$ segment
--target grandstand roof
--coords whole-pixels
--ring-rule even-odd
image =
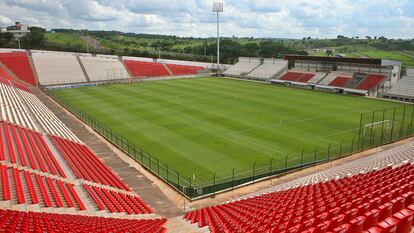
[[[314,56],[296,55],[292,54],[288,54],[284,56],[285,61],[286,60],[303,60],[314,61],[327,62],[331,62],[356,63],[367,64],[378,65],[382,65],[382,59],[362,58],[356,58],[336,57],[328,57]]]

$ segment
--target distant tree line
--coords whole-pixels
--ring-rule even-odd
[[[365,36],[364,39],[357,36],[353,37],[347,37],[342,35],[338,35],[336,39],[314,39],[310,37],[304,37],[301,41],[297,41],[296,45],[300,47],[309,49],[318,48],[337,47],[341,46],[352,45],[358,46],[359,45],[365,45],[370,46],[377,49],[384,50],[393,51],[414,50],[414,39],[409,40],[397,39],[389,39],[384,36],[374,36],[376,37]]]

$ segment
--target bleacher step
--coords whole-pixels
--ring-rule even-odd
[[[181,233],[205,233],[210,232],[209,228],[207,227],[200,228],[196,225],[198,224],[190,224],[190,222],[183,220],[181,215],[177,217],[169,219],[168,220],[165,226],[168,230],[168,232]]]
[[[80,55],[76,55],[76,58],[78,62],[85,77],[87,81],[87,82],[91,82],[90,78],[86,70],[84,65],[79,56]]]

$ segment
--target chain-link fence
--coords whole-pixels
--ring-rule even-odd
[[[414,105],[403,105],[397,107],[361,114],[360,127],[358,139],[358,147],[359,151],[365,150],[402,139],[413,135]]]

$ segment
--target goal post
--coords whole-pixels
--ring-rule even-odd
[[[391,120],[382,120],[384,121],[379,121],[363,125],[363,134],[364,138],[367,134],[372,135],[370,134],[375,133],[375,135],[377,135],[385,133],[389,131],[391,126]]]

